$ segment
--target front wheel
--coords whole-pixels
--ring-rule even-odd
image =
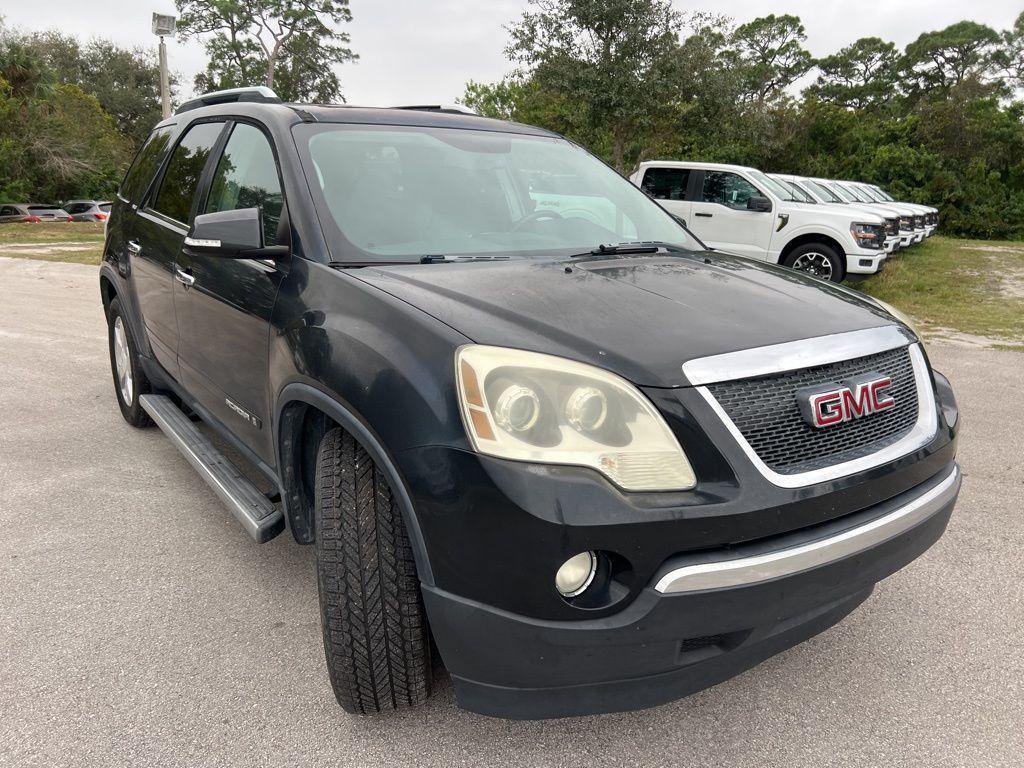
[[[137,348],[122,310],[119,299],[115,298],[111,302],[107,313],[108,323],[108,339],[111,365],[118,404],[123,417],[130,425],[137,427],[147,427],[153,424],[148,414],[143,410],[139,401],[140,395],[150,393],[150,385],[139,359]]]
[[[821,279],[838,283],[842,281],[845,272],[841,258],[834,249],[827,245],[820,243],[812,243],[798,246],[782,262],[786,266]]]
[[[422,704],[429,695],[432,675],[429,633],[412,552],[400,510],[386,478],[357,440],[337,427],[324,435],[317,455],[315,483],[315,543],[323,633],[328,673],[337,701],[349,713],[370,714]]]

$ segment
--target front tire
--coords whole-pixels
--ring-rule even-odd
[[[429,695],[432,675],[429,635],[413,557],[400,510],[386,478],[359,443],[345,431],[337,427],[325,435],[318,450],[315,484],[315,543],[323,633],[329,678],[338,703],[349,713],[372,714],[422,704]]]
[[[845,275],[843,260],[832,247],[822,243],[809,243],[797,247],[786,257],[783,263],[786,266],[821,279],[838,283],[842,281]]]
[[[108,323],[108,341],[115,391],[122,416],[130,425],[140,428],[152,426],[153,422],[147,413],[141,407],[138,397],[151,391],[150,384],[139,359],[138,349],[122,310],[119,298],[114,298],[110,303],[107,315]]]

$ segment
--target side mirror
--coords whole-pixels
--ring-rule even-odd
[[[751,196],[747,202],[747,209],[756,212],[772,212],[772,203],[768,198],[760,196]]]
[[[279,246],[266,247],[263,238],[262,216],[258,208],[254,207],[196,215],[190,235],[184,241],[185,247],[200,253],[228,258],[263,258],[283,255],[277,252],[283,249]]]

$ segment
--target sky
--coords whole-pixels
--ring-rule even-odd
[[[380,106],[416,103],[452,103],[463,93],[466,80],[493,82],[512,69],[503,52],[509,36],[503,27],[518,18],[528,4],[526,0],[350,0],[353,22],[345,26],[360,60],[337,68],[348,103]],[[827,55],[863,36],[878,36],[903,46],[925,31],[936,30],[966,18],[1000,29],[1008,29],[1024,7],[1024,0],[882,0],[797,0],[693,2],[674,0],[679,11],[711,10],[743,22],[760,15],[788,13],[800,16],[808,32],[807,46],[814,55]],[[46,0],[44,14],[31,2],[0,0],[0,13],[7,25],[31,31],[55,27],[84,39],[101,36],[127,46],[157,44],[149,29],[151,12],[175,13],[171,0],[102,0],[90,4],[74,0]],[[204,65],[203,47],[195,41],[168,41],[169,67],[178,74],[182,96],[191,95],[192,78]]]

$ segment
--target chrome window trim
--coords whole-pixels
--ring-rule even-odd
[[[871,329],[835,334],[695,359],[683,364],[682,371],[689,383],[694,386],[774,374],[844,361],[905,346],[916,340],[900,327],[891,325]]]
[[[904,533],[922,522],[956,499],[961,482],[960,469],[955,465],[950,474],[935,486],[911,501],[879,518],[829,537],[794,547],[749,557],[689,565],[674,569],[657,581],[655,591],[665,594],[677,594],[716,589],[740,587],[788,576],[833,562],[864,551]]]
[[[908,348],[914,373],[919,409],[918,420],[908,433],[898,441],[872,454],[819,469],[791,474],[783,474],[774,471],[763,462],[719,403],[707,386],[698,386],[694,389],[709,405],[735,440],[747,458],[767,481],[779,487],[790,489],[804,487],[862,472],[902,457],[924,446],[934,438],[938,425],[935,397],[927,364],[919,344],[914,343]],[[842,356],[836,362],[896,348],[890,346],[877,349],[873,348]],[[826,363],[812,362],[807,367]],[[792,370],[788,367],[781,370]]]

